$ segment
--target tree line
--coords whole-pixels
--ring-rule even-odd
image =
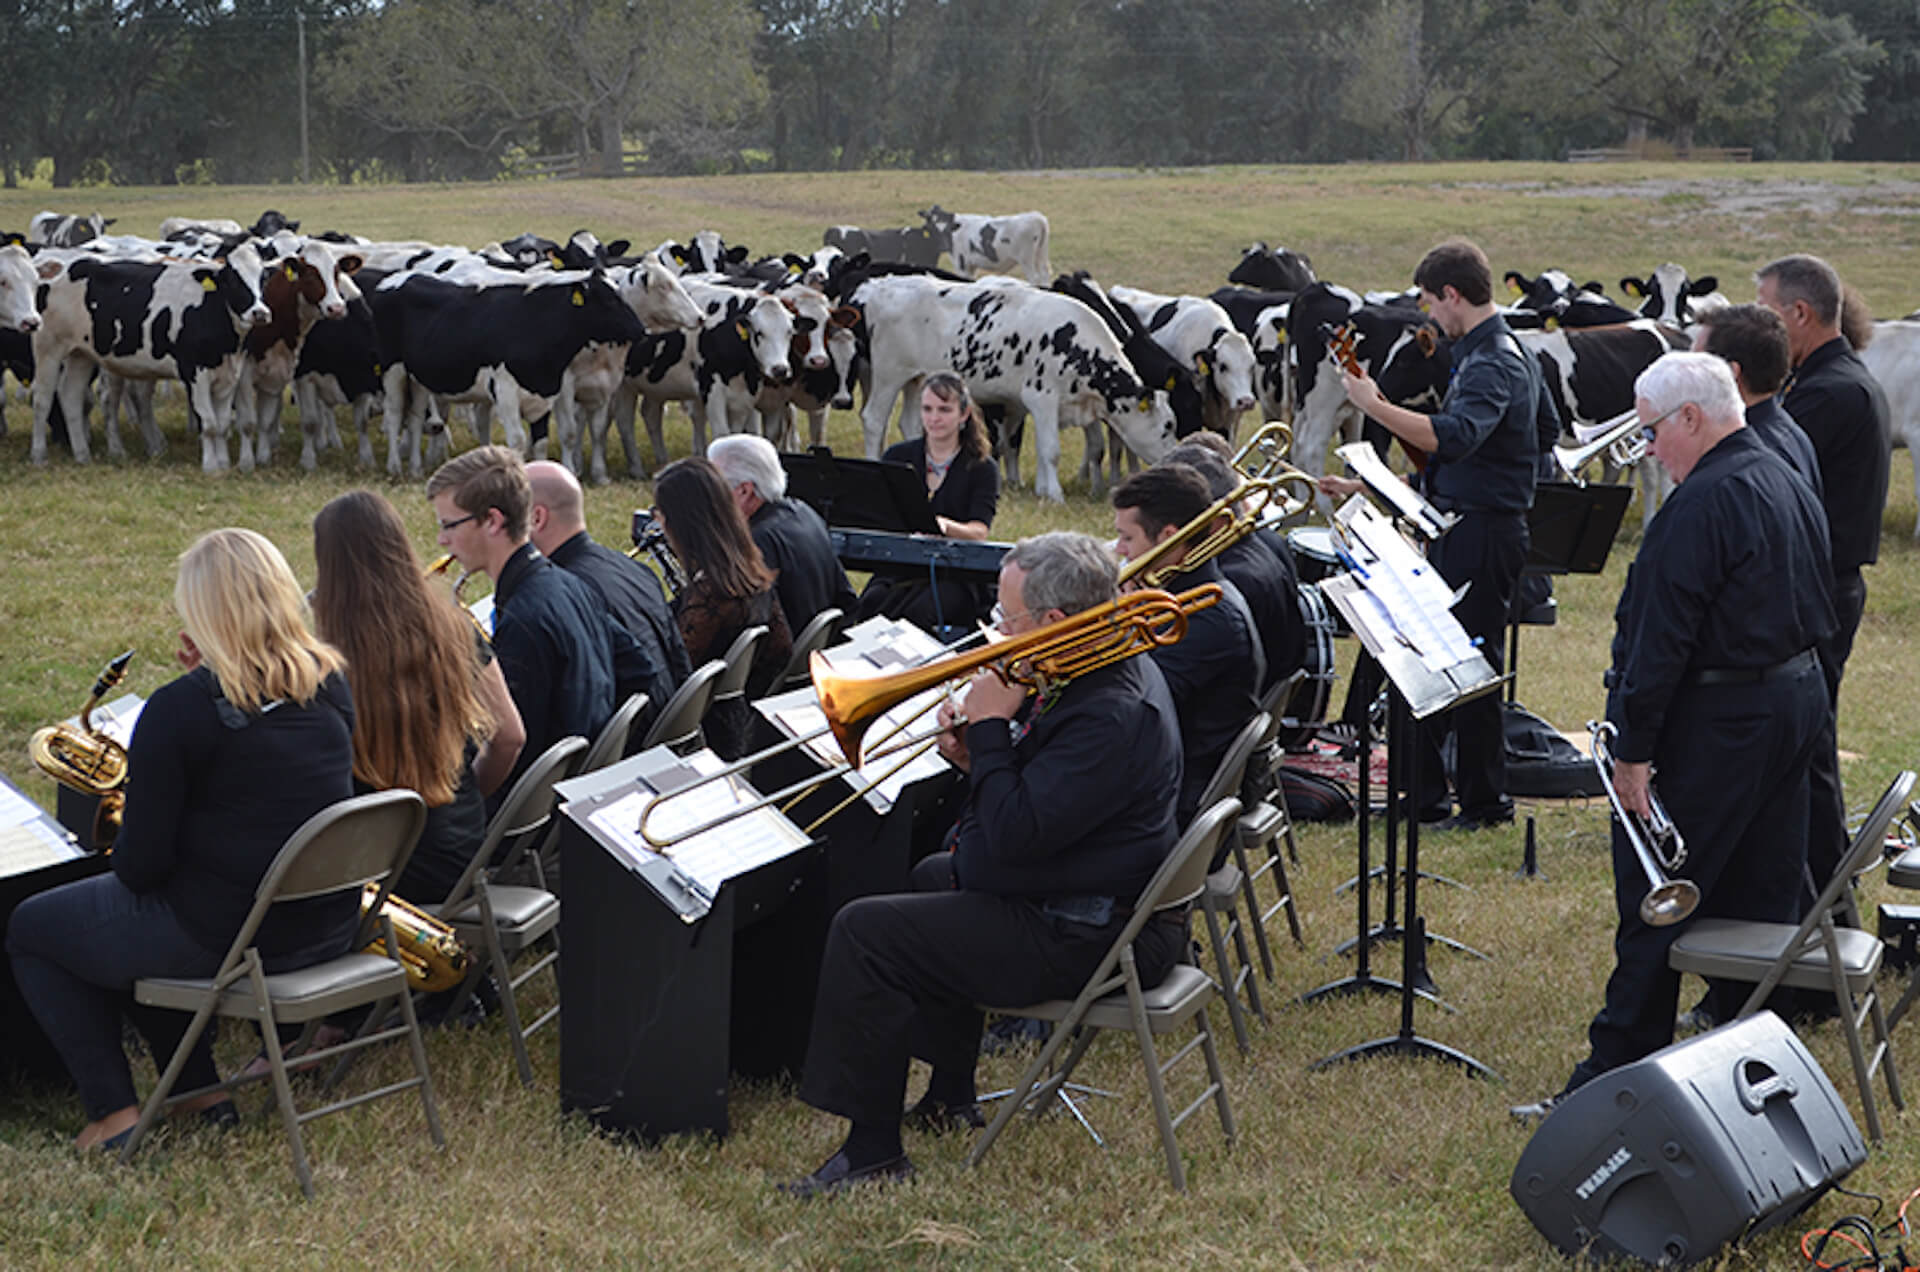
[[[306,72],[309,158],[315,180],[480,180],[504,174],[524,155],[575,152],[590,170],[668,173],[921,167],[996,168],[1450,158],[1556,158],[1584,146],[1751,147],[1757,159],[1920,159],[1920,0],[0,0],[0,81],[9,84],[8,128],[0,129],[0,178],[49,175],[54,185],[276,182],[300,177],[301,75]]]

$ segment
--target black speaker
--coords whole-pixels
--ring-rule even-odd
[[[1724,1244],[1790,1220],[1866,1159],[1866,1146],[1834,1086],[1790,1029],[1772,1012],[1763,1012],[1687,1040],[1601,1076],[1562,1100],[1524,1149],[1509,1186],[1512,1195],[1539,1231],[1562,1252],[1629,1257],[1662,1266],[1683,1266],[1711,1256]]]

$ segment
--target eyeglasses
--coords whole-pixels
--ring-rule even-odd
[[[1653,420],[1642,425],[1640,435],[1645,444],[1649,446],[1653,445],[1655,441],[1658,427],[1670,417],[1677,413],[1691,403],[1683,402],[1662,413]]]
[[[481,514],[476,513],[467,515],[453,520],[442,520],[438,522],[440,532],[450,532],[462,525],[476,520]]]
[[[990,624],[1004,633],[1008,622],[1016,618],[1031,616],[1032,610],[1024,610],[1009,612],[1001,604],[997,603],[992,608],[989,618]]]

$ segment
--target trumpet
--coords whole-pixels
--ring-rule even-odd
[[[91,713],[105,695],[122,682],[134,651],[129,650],[112,659],[100,673],[80,713],[78,727],[62,722],[38,730],[29,738],[29,754],[35,765],[59,783],[99,800],[91,831],[91,850],[99,851],[109,847],[117,836],[124,807],[125,788],[128,772],[128,754],[121,744],[91,724]]]
[[[1646,456],[1646,443],[1636,411],[1631,409],[1600,424],[1588,440],[1576,446],[1556,446],[1553,453],[1556,465],[1570,482],[1580,485],[1586,484],[1581,472],[1591,461],[1604,453],[1608,454],[1615,465],[1621,468],[1630,468]]]
[[[1263,475],[1250,478],[1204,510],[1167,539],[1122,566],[1119,577],[1122,587],[1130,584],[1149,589],[1162,589],[1171,578],[1204,564],[1251,533],[1265,521],[1270,506],[1277,506],[1272,516],[1282,520],[1304,510],[1313,499],[1317,483],[1311,475],[1281,459],[1270,458],[1263,463]],[[1299,499],[1281,493],[1286,485],[1302,486],[1303,494]],[[1225,516],[1225,524],[1214,524]]]
[[[1701,902],[1700,890],[1692,881],[1675,876],[1688,858],[1683,838],[1654,792],[1649,789],[1649,815],[1645,816],[1627,810],[1613,782],[1615,761],[1611,744],[1618,732],[1611,722],[1589,722],[1592,756],[1615,817],[1620,823],[1650,884],[1639,910],[1641,920],[1650,926],[1668,926],[1686,919]]]
[[[737,818],[778,803],[787,808],[817,788],[861,767],[865,736],[872,723],[897,705],[938,686],[989,669],[1006,681],[1046,696],[1076,677],[1183,638],[1189,616],[1218,602],[1224,591],[1216,584],[1205,584],[1178,595],[1156,590],[1136,591],[1035,630],[974,651],[948,656],[920,666],[878,676],[849,676],[836,672],[817,650],[809,660],[812,680],[828,723],[824,729],[784,741],[656,798],[643,813],[637,832],[654,848],[664,851]],[[846,760],[814,777],[728,810],[724,815],[669,835],[650,832],[648,824],[658,810],[690,791],[742,774],[773,755],[813,743],[830,732]],[[805,828],[810,832],[933,745],[942,729],[863,754],[867,760],[904,750],[908,755]],[[914,720],[893,725],[882,738],[895,740]]]

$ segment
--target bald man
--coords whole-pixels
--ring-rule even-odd
[[[690,660],[657,576],[638,562],[595,541],[585,528],[583,491],[575,475],[563,465],[540,460],[526,466],[531,492],[529,528],[531,542],[549,560],[587,583],[615,621],[632,635],[659,672],[647,690],[653,710],[661,709],[690,672]]]

